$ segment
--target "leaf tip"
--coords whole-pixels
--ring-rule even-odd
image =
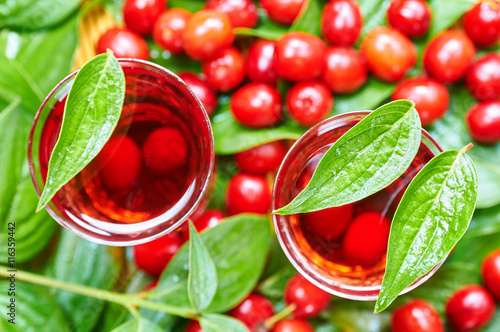
[[[107,51],[106,51],[108,55],[110,55],[114,57],[114,53],[111,49],[107,48]]]

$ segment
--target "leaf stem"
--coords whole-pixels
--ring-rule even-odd
[[[177,307],[162,303],[145,300],[138,297],[138,294],[124,294],[72,283],[24,271],[17,270],[14,277],[18,280],[47,287],[68,291],[77,294],[119,304],[129,308],[133,305],[144,308],[162,312],[186,318],[193,319],[197,315],[190,310],[192,309]],[[0,266],[0,276],[8,278],[12,273],[8,272],[8,268],[4,266]]]
[[[460,150],[459,152],[462,154],[464,154],[474,146],[473,143],[469,142],[471,143],[469,143],[461,149]]]

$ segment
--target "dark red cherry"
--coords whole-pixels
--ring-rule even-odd
[[[496,299],[500,301],[500,248],[489,253],[483,261],[481,267],[481,274],[483,282],[486,287],[493,295]]]
[[[265,83],[273,85],[277,82],[277,75],[275,71],[273,62],[275,49],[275,42],[268,40],[258,40],[251,45],[248,51],[246,62],[246,70],[248,78],[252,81],[255,82]]]
[[[434,307],[429,303],[421,299],[413,299],[393,311],[391,315],[391,330],[394,332],[444,332],[444,326],[441,317]]]
[[[273,141],[275,142],[266,143],[244,151],[235,154],[234,158],[239,167],[243,172],[257,174],[264,174],[277,171],[287,152],[287,149],[285,145],[282,141]]]
[[[500,99],[500,53],[489,53],[476,60],[467,72],[465,80],[469,92],[478,100],[489,100]]]
[[[431,22],[432,16],[430,5],[425,0],[393,0],[390,5],[387,12],[387,18],[390,25],[404,34],[411,38],[416,37],[420,37],[426,34],[429,30]]]
[[[269,210],[271,202],[271,189],[265,177],[260,175],[254,175],[241,173],[234,176],[230,181],[227,188],[225,198],[227,211],[231,215],[242,213],[249,213],[266,214]]]
[[[135,265],[141,270],[155,277],[159,277],[167,265],[183,244],[181,237],[176,233],[170,233],[155,240],[142,244],[133,247]]]
[[[323,8],[321,16],[321,28],[322,36],[330,43],[334,45],[352,46],[357,42],[361,34],[363,24],[363,20],[359,5],[356,1],[350,0],[330,0]]]
[[[500,1],[494,0],[478,1],[463,17],[463,28],[467,34],[475,44],[481,47],[489,47],[495,45],[500,39]]]
[[[301,216],[301,220],[307,229],[314,234],[325,239],[330,240],[336,239],[343,235],[352,220],[354,209],[352,204],[347,204],[339,207],[334,207],[314,212],[306,213]]]
[[[158,18],[165,9],[167,5],[167,0],[126,0],[123,7],[123,18],[127,27],[136,32],[142,35],[146,35],[152,32],[153,26]]]
[[[352,48],[341,46],[332,46],[327,49],[325,57],[325,68],[322,75],[322,81],[327,84],[333,93],[343,94],[352,93],[356,91],[364,85],[368,77],[366,60],[359,52]]]
[[[148,136],[143,146],[142,155],[146,166],[150,172],[156,175],[165,175],[176,168],[183,166],[187,162],[188,154],[188,146],[186,140],[179,130],[173,127],[163,127],[158,129],[157,129]]]
[[[141,36],[130,30],[123,28],[113,28],[106,31],[98,40],[96,51],[99,54],[106,53],[108,49],[112,50],[116,58],[133,58],[145,60],[149,60],[149,49],[147,44]]]
[[[487,144],[492,144],[500,142],[500,100],[492,100],[490,101],[486,101],[480,102],[470,108],[467,112],[465,118],[469,133],[474,140],[480,143]]]
[[[274,307],[272,303],[265,297],[255,293],[252,293],[247,297],[239,304],[228,312],[228,315],[237,319],[243,323],[250,331],[257,331],[257,327],[261,324],[266,320],[274,315]]]
[[[186,332],[203,332],[203,331],[199,322],[192,320],[194,321],[190,321],[186,327],[187,328],[183,331]]]
[[[311,126],[324,119],[330,114],[333,108],[334,100],[332,95],[326,84],[319,82],[303,82],[295,85],[289,90],[286,100],[288,111],[292,119],[302,126]]]
[[[100,177],[107,189],[115,191],[128,188],[137,178],[141,170],[142,165],[141,158],[141,153],[136,143],[126,135],[119,135],[110,139],[105,145],[96,158],[100,168]]]
[[[317,287],[311,283],[300,274],[297,274],[288,281],[284,291],[284,300],[287,305],[295,304],[296,308],[293,312],[293,316],[296,318],[309,318],[317,315],[327,308],[331,299],[331,294],[328,293]]]
[[[209,116],[212,115],[217,107],[218,103],[217,97],[213,89],[209,86],[207,82],[194,73],[188,72],[183,72],[178,74],[178,75],[188,86],[192,91],[200,100]]]
[[[241,53],[233,46],[222,51],[216,56],[202,63],[202,71],[205,76],[208,83],[217,90],[225,92],[233,89],[240,85],[245,76],[245,61]]]

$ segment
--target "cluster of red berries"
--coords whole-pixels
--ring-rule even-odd
[[[477,284],[471,284],[465,285],[459,288],[452,293],[446,302],[445,307],[445,313],[454,331],[461,332],[477,331],[488,324],[495,314],[496,310],[495,299],[500,301],[500,249],[497,249],[486,256],[482,263],[481,270],[482,281],[485,287]],[[393,331],[404,332],[441,332],[445,331],[442,319],[434,307],[429,303],[420,299],[414,299],[393,311],[391,319],[391,327]]]

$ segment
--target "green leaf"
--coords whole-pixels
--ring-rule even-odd
[[[262,10],[259,10],[259,21],[256,27],[252,28],[235,28],[233,32],[237,35],[250,36],[266,39],[274,40],[278,38],[282,35],[287,32],[289,27],[275,23],[271,20],[268,17]]]
[[[213,300],[203,312],[224,312],[236,305],[253,290],[262,272],[269,249],[270,226],[268,218],[254,215],[240,215],[228,218],[216,226],[204,232],[200,236],[216,267],[218,280],[217,291]],[[183,246],[170,263],[160,278],[158,287],[149,294],[149,299],[159,301],[180,307],[189,308],[190,304],[187,289],[189,266],[188,246]]]
[[[222,156],[218,156],[216,177],[216,181],[208,205],[209,208],[214,208],[222,210],[226,209],[225,208],[225,196],[226,190],[230,180],[239,170],[237,165],[232,156],[224,156],[220,155]]]
[[[199,312],[208,307],[211,302],[212,301],[217,290],[217,272],[214,264],[207,250],[201,241],[194,225],[189,220],[189,232],[190,236],[189,247],[189,264],[188,287],[188,294],[191,305],[194,308]]]
[[[3,291],[0,292],[0,304],[3,310],[0,322],[0,331],[19,332],[33,331],[40,332],[71,332],[70,326],[67,322],[61,309],[50,295],[46,288],[33,285],[18,281],[16,283],[15,295],[8,295],[10,281],[0,280],[0,287]],[[8,322],[7,310],[6,306],[10,304],[11,298],[15,299],[16,312],[15,313],[15,325]]]
[[[0,28],[6,27],[24,30],[35,30],[48,27],[53,26],[61,22],[76,10],[82,0],[17,0],[15,1],[7,1],[0,4]]]
[[[114,19],[116,23],[122,23],[123,21],[123,0],[99,0],[100,2],[108,13],[111,14]]]
[[[122,68],[112,53],[106,53],[95,57],[84,65],[77,74],[68,96],[63,117],[61,131],[49,161],[47,178],[45,187],[41,195],[37,210],[41,209],[49,202],[59,189],[81,171],[98,154],[110,137],[118,122],[123,104],[125,93],[125,78]]]
[[[466,231],[472,216],[477,198],[477,176],[471,159],[462,151],[451,150],[442,153],[435,157],[428,163],[424,167],[411,182],[402,198],[392,221],[388,247],[386,269],[378,299],[375,308],[376,313],[384,310],[403,290],[429,271],[447,256]]]
[[[168,0],[169,8],[183,8],[193,13],[203,9],[203,8],[205,1],[203,0]]]
[[[62,230],[57,246],[53,255],[45,267],[45,275],[60,280],[73,283],[102,289],[111,290],[120,273],[121,265],[114,252],[119,249],[96,244],[78,237],[66,230]],[[52,292],[57,302],[69,318],[74,327],[74,331],[82,332],[87,331],[91,331],[95,325],[104,306],[104,301],[97,299],[84,296],[65,291],[53,289]]]
[[[287,266],[273,275],[269,277],[260,283],[257,289],[259,293],[269,298],[276,299],[282,299],[286,285],[292,276],[293,276],[298,272],[291,266]]]
[[[278,140],[289,139],[297,139],[305,132],[304,128],[300,126],[290,119],[286,119],[284,123],[276,127],[261,129],[255,129],[247,128],[238,124],[232,116],[229,110],[229,100],[226,98],[219,101],[219,109],[212,119],[212,126],[214,134],[215,144],[215,149],[217,154],[233,154],[266,143]]]
[[[464,0],[430,0],[429,3],[433,14],[432,21],[429,33],[429,37],[432,37],[451,26],[461,18],[463,14],[467,11],[474,5],[474,1]]]
[[[371,110],[376,108],[381,105],[384,101],[390,97],[394,89],[394,85],[382,82],[372,77],[370,77],[365,85],[355,93],[347,95],[339,95],[335,96],[334,110],[333,114],[341,114],[347,112],[362,110]]]
[[[386,312],[375,315],[373,313],[373,304],[370,302],[343,300],[345,299],[334,299],[329,308],[320,315],[323,318],[333,323],[344,331],[361,332],[389,332],[390,313]]]
[[[322,158],[310,182],[305,189],[294,198],[292,202],[273,212],[279,214],[290,214],[310,212],[354,202],[366,197],[386,187],[398,178],[409,166],[413,160],[419,148],[421,139],[421,129],[420,120],[412,102],[405,100],[399,100],[384,105],[368,115],[353,127],[334,143]]]
[[[136,319],[130,320],[126,322],[118,327],[112,330],[112,332],[163,332],[163,329],[159,327],[159,326],[148,320],[143,318],[139,318],[141,319]]]
[[[301,12],[297,18],[290,27],[289,31],[302,31],[310,33],[315,35],[321,38],[320,18],[323,8],[325,4],[323,0],[307,0],[307,5],[303,5]]]
[[[450,108],[444,118],[436,123],[428,129],[429,132],[442,147],[446,149],[459,149],[473,140],[469,136],[465,122],[465,115],[467,110],[476,103],[464,86],[452,86],[450,89]],[[467,152],[473,161],[476,168],[479,180],[479,188],[477,208],[487,208],[500,204],[500,144],[488,145],[475,144],[474,148]]]
[[[193,60],[184,54],[178,55],[171,54],[171,53],[160,48],[151,38],[147,40],[150,51],[150,61],[162,66],[175,73],[178,73],[184,71],[201,72],[201,63],[197,61]]]
[[[477,237],[495,234],[500,234],[500,205],[498,205],[493,207],[485,209],[479,209],[475,211],[469,228],[464,237],[464,239],[467,238]]]
[[[235,319],[228,316],[216,314],[208,314],[202,316],[199,321],[202,328],[204,332],[225,332],[229,331],[234,332],[249,332],[249,330],[239,321]]]
[[[363,36],[372,29],[377,26],[386,25],[386,13],[389,6],[391,0],[358,0],[359,5],[361,10],[364,22],[363,23],[363,30],[362,34]]]
[[[51,30],[46,30],[38,32],[15,32],[4,29],[0,33],[0,86],[2,90],[9,91],[21,97],[22,104],[29,114],[35,114],[46,94],[64,77],[69,73],[73,64],[73,59],[78,41],[78,15],[75,15],[65,23]]]
[[[31,126],[31,118],[28,114],[20,105],[20,100],[16,99],[4,110],[0,114],[0,142],[2,142],[2,149],[0,149],[0,200],[0,226],[5,236],[0,237],[0,250],[5,254],[0,256],[0,262],[4,263],[8,262],[8,228],[13,227],[15,234],[16,263],[22,263],[32,258],[44,249],[50,240],[57,224],[46,211],[35,215],[35,210],[38,200],[30,175],[27,155],[28,139]]]

